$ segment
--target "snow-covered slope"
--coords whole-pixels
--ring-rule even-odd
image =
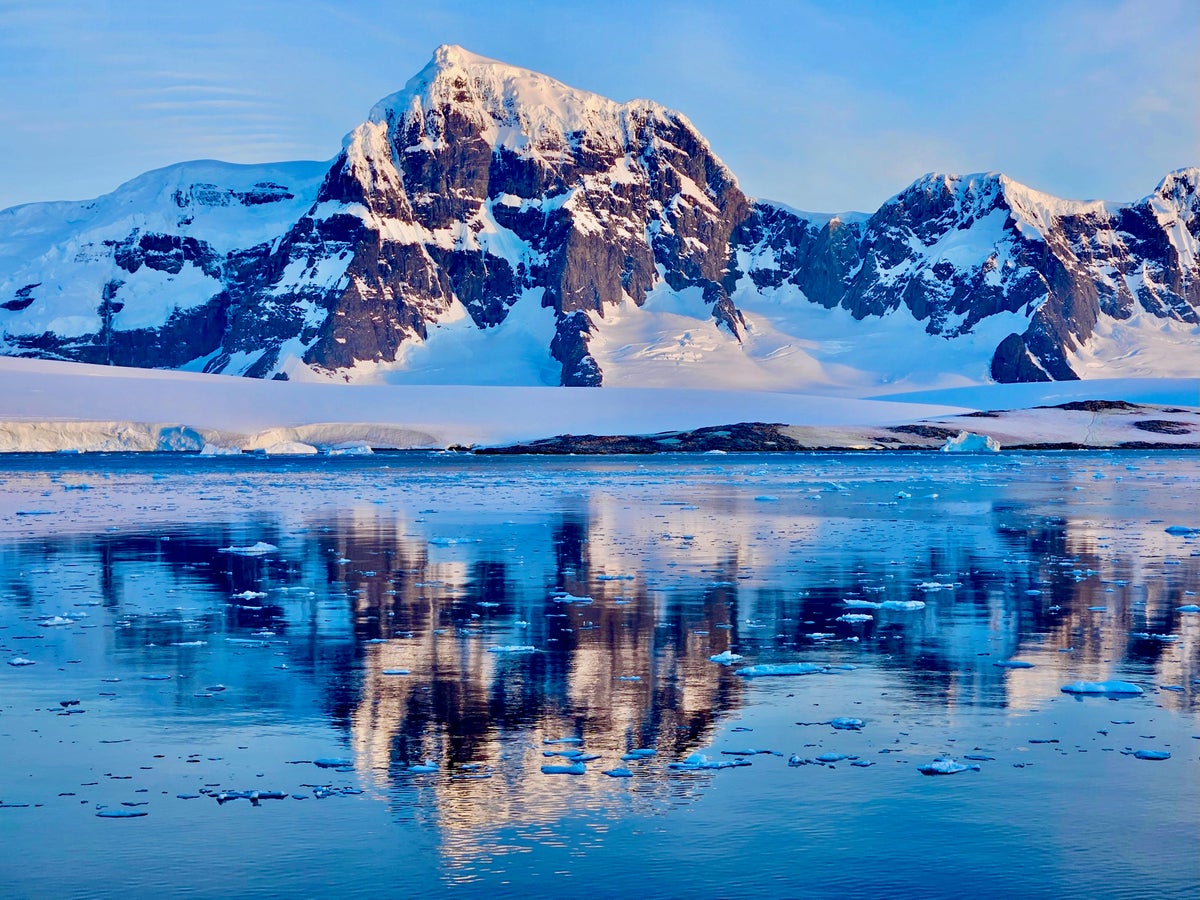
[[[447,45],[400,91],[380,101],[330,162],[247,166],[197,161],[147,173],[94,202],[27,205],[0,212],[0,354],[280,378],[405,383],[728,387],[759,390],[849,392],[880,386],[917,389],[988,381],[1200,375],[1200,168],[1172,172],[1148,198],[1127,205],[1065,201],[1036,192],[1002,175],[926,175],[871,214],[815,215],[745,198],[732,174],[685,116],[649,101],[616,102]]]

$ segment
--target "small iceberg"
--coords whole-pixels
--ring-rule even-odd
[[[881,603],[879,608],[886,610],[917,610],[924,609],[926,605],[925,601],[913,600],[889,600]]]
[[[947,439],[940,449],[940,452],[955,453],[999,452],[1001,448],[1000,444],[992,437],[963,430],[954,437]]]
[[[709,659],[712,662],[727,666],[744,658],[742,655],[727,650],[718,654],[710,656]]]
[[[739,757],[731,760],[710,760],[706,755],[699,753],[693,753],[681,761],[669,763],[667,768],[678,771],[700,771],[724,769],[752,765],[749,761]]]
[[[581,775],[586,774],[586,765],[582,762],[569,765],[543,765],[540,770],[544,774],[553,775],[557,774],[568,775]]]
[[[1062,686],[1060,690],[1065,693],[1085,695],[1090,694],[1095,695],[1130,696],[1144,694],[1143,689],[1137,685],[1129,682],[1114,680],[1099,682],[1078,681]]]
[[[863,613],[848,613],[837,617],[836,621],[844,622],[850,624],[861,624],[869,621],[873,621],[874,616]]]
[[[274,552],[280,549],[275,545],[260,541],[252,545],[240,547],[232,546],[224,548],[220,548],[218,552],[247,556],[259,556]]]
[[[56,615],[37,623],[41,627],[60,627],[75,624],[75,620]]]
[[[312,760],[313,764],[321,768],[330,768],[334,769],[349,768],[353,768],[353,760],[342,758],[319,758]]]
[[[1178,607],[1177,606],[1177,611],[1183,613],[1200,613],[1200,605],[1192,604],[1188,604]]]
[[[947,757],[940,757],[927,764],[918,766],[918,771],[924,775],[952,775],[967,771],[980,771],[981,767],[977,765],[965,765]]]
[[[764,664],[749,666],[734,671],[736,675],[747,678],[760,677],[772,677],[799,676],[829,672],[829,667],[805,663],[793,663],[789,664]]]
[[[1018,660],[1011,660],[1006,660],[993,662],[993,666],[997,667],[1013,669],[1025,669],[1035,667],[1035,664],[1029,662]]]
[[[1147,760],[1166,760],[1171,757],[1171,753],[1164,750],[1140,749],[1132,753],[1136,759]]]
[[[488,653],[503,654],[516,654],[533,653],[537,651],[536,647],[529,645],[502,645],[488,648]]]
[[[401,668],[386,668],[381,671],[381,674],[387,676],[403,676],[411,674],[409,669]]]
[[[27,658],[19,657],[15,657],[7,662],[9,666],[18,667],[23,667],[35,665],[35,661]]]
[[[431,774],[439,771],[438,765],[431,759],[425,759],[423,763],[415,764],[407,766],[406,771],[416,774]]]
[[[614,778],[626,778],[633,777],[633,772],[629,769],[625,767],[615,767],[615,768],[603,771],[602,774]]]
[[[829,721],[829,725],[835,729],[840,730],[861,730],[865,724],[864,720],[858,718],[846,717],[838,717]]]

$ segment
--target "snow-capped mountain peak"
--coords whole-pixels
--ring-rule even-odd
[[[494,383],[738,385],[798,389],[812,383],[1060,379],[1112,374],[1200,374],[1200,168],[1178,169],[1144,199],[1131,204],[1061,200],[998,173],[925,174],[870,214],[821,215],[744,197],[734,176],[685,116],[649,101],[618,102],[446,44],[404,88],[378,102],[331,162],[244,166],[195,161],[144,174],[93,202],[30,205],[0,212],[0,353],[250,375]]]

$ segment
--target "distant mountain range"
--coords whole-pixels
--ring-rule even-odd
[[[240,166],[214,162],[185,163],[144,174],[95,201],[32,204],[0,211],[0,354],[280,378],[421,383],[704,386],[808,389],[818,385],[868,387],[1200,374],[1200,167],[1171,172],[1148,197],[1129,204],[1066,201],[1039,193],[999,174],[924,176],[871,214],[815,215],[744,196],[734,176],[685,116],[648,101],[617,102],[445,45],[404,89],[378,103],[331,162]]]

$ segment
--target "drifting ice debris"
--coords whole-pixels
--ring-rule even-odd
[[[1018,660],[1005,660],[993,662],[993,666],[1004,668],[1017,669],[1034,668],[1035,664],[1029,662]]]
[[[1165,760],[1171,757],[1170,752],[1161,750],[1139,749],[1132,754],[1135,758],[1143,760]]]
[[[839,621],[851,624],[856,624],[863,623],[874,620],[874,616],[867,614],[862,614],[848,613],[837,617],[836,621]]]
[[[835,729],[840,730],[861,730],[865,724],[864,720],[850,717],[838,717],[829,721],[829,725]]]
[[[1111,680],[1100,682],[1090,682],[1080,681],[1062,686],[1060,690],[1065,693],[1075,694],[1120,695],[1139,695],[1144,693],[1143,689],[1137,685],[1125,681]]]
[[[258,592],[247,590],[240,593],[232,595],[232,599],[241,599],[245,600],[265,598],[268,595],[264,592]],[[232,548],[229,548],[226,552],[233,552]]]
[[[583,744],[583,737],[563,737],[565,738],[549,739],[544,739],[542,744],[549,745],[572,744]]]
[[[887,610],[915,610],[924,609],[926,605],[925,601],[913,600],[908,600],[904,601],[898,600],[889,600],[881,603],[879,608]]]
[[[1192,604],[1177,607],[1177,612],[1188,613],[1200,613],[1200,605]]]
[[[657,755],[657,750],[652,748],[639,748],[627,752],[620,757],[622,761],[627,761],[647,759]]]
[[[74,620],[57,615],[37,623],[41,627],[57,627],[75,624]]]
[[[487,652],[499,654],[510,654],[531,653],[536,652],[537,648],[529,645],[506,645],[502,646],[497,646],[489,648]]]
[[[954,437],[947,439],[940,449],[941,452],[999,452],[1001,448],[999,443],[993,437],[966,431],[961,431]]]
[[[633,777],[633,773],[630,769],[623,767],[617,767],[612,769],[603,771],[602,774],[615,778],[622,778]]]
[[[820,673],[826,673],[830,671],[830,667],[804,663],[793,663],[791,664],[764,664],[749,666],[734,671],[736,675],[747,678],[762,677],[798,676]]]
[[[1187,526],[1173,525],[1164,529],[1166,533],[1176,536],[1187,536],[1200,535],[1200,528],[1188,527]]]
[[[586,773],[586,765],[582,763],[577,763],[570,765],[545,765],[541,767],[541,772],[544,774],[582,775]]]
[[[980,772],[982,768],[978,765],[966,765],[959,763],[951,758],[941,757],[926,765],[917,766],[918,770],[922,775],[951,775],[971,770]]]
[[[223,805],[228,802],[240,799],[250,800],[251,805],[258,806],[261,800],[272,799],[286,799],[289,795],[285,792],[265,790],[233,790],[229,791],[222,791],[216,794],[212,795],[219,805]]]
[[[682,761],[669,763],[667,768],[679,771],[693,771],[714,770],[737,767],[748,766],[752,764],[741,757],[730,760],[710,760],[706,755],[699,753],[692,753]]]
[[[857,599],[846,599],[842,602],[847,608],[856,609],[856,608],[867,609],[879,609],[882,603],[873,601]]]
[[[96,816],[107,818],[126,818],[143,817],[149,814],[144,811],[136,809],[102,809],[96,813]]]
[[[425,759],[423,763],[410,765],[405,770],[409,772],[419,774],[429,774],[438,772],[439,768],[435,762],[431,759]]]
[[[255,556],[264,555],[278,550],[279,548],[275,545],[260,541],[252,545],[240,547],[231,546],[226,548],[220,548],[218,552],[247,556]]]
[[[411,674],[409,669],[399,668],[389,668],[382,670],[381,674],[387,676],[402,676]]]
[[[829,752],[818,755],[815,760],[820,763],[836,763],[850,758],[848,754],[845,754],[833,752]]]
[[[34,665],[36,664],[34,660],[20,657],[16,657],[8,661],[8,665],[15,667],[22,667]]]
[[[727,666],[743,659],[742,655],[734,653],[731,651],[727,650],[718,654],[710,656],[709,659],[712,662]]]
[[[805,764],[805,760],[797,754],[793,754],[788,760],[788,765],[791,767],[798,767]]]
[[[336,769],[349,768],[353,768],[353,761],[349,759],[337,758],[321,758],[312,760],[313,764],[321,768],[331,768]]]
[[[587,605],[594,602],[592,597],[588,596],[577,596],[564,591],[557,591],[550,596],[555,602],[583,605]]]

